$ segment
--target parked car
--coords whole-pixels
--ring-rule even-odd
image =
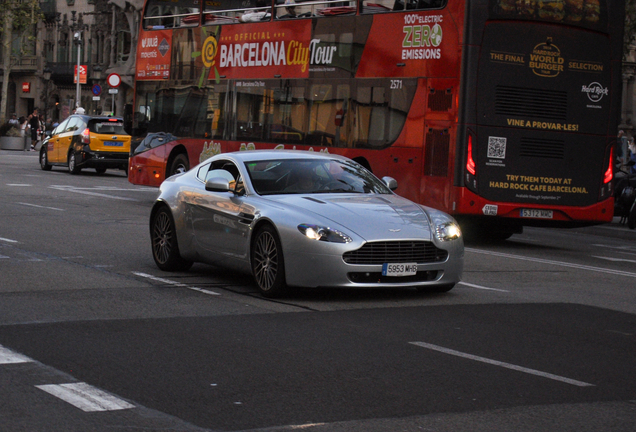
[[[458,223],[446,213],[414,203],[393,193],[398,183],[388,176],[380,180],[356,162],[344,157],[315,152],[271,151],[246,151],[216,155],[185,173],[172,176],[161,183],[159,196],[151,211],[150,226],[152,253],[158,268],[167,271],[186,271],[197,261],[251,272],[262,294],[268,297],[276,297],[286,292],[288,287],[410,288],[423,291],[446,292],[462,279],[464,246]]]
[[[127,170],[130,149],[131,137],[124,131],[122,118],[105,116],[73,115],[65,120],[52,131],[50,136],[45,139],[40,150],[40,165],[43,170],[49,170],[54,166],[65,166],[71,174],[77,174],[84,168],[93,168],[99,173],[104,173],[108,168]]]

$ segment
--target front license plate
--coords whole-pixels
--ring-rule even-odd
[[[105,141],[104,144],[106,146],[110,146],[123,147],[123,142],[109,141]]]
[[[416,275],[417,271],[417,263],[401,263],[403,264],[383,263],[382,274],[384,276],[393,276],[397,277],[408,276]]]
[[[530,209],[521,209],[521,217],[534,218],[552,219],[553,217],[553,212],[552,210]]]

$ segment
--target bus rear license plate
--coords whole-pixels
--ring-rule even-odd
[[[382,274],[384,276],[395,276],[393,277],[411,276],[416,275],[417,271],[417,263],[403,263],[399,264],[387,263],[383,263]]]
[[[530,209],[522,209],[521,212],[521,217],[532,218],[552,219],[553,217],[553,212],[552,210]]]
[[[110,146],[123,147],[123,142],[109,141],[105,141],[104,144],[106,146]]]

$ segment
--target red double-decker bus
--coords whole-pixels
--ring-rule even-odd
[[[465,227],[474,224],[503,239],[527,226],[573,227],[610,221],[613,215],[612,180],[612,153],[620,109],[624,1],[596,0],[394,0],[322,1],[206,0],[201,8],[199,0],[146,0],[137,49],[135,101],[132,107],[132,133],[138,143],[130,158],[129,181],[135,184],[157,186],[167,177],[187,169],[216,153],[256,149],[297,149],[342,154],[359,162],[377,175],[395,177],[399,195],[443,210],[455,216]]]

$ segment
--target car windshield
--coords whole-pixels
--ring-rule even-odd
[[[281,159],[277,160],[251,161],[245,163],[249,174],[252,185],[259,195],[292,194],[337,193],[392,194],[385,184],[360,165],[352,161],[345,161],[334,159]]]

